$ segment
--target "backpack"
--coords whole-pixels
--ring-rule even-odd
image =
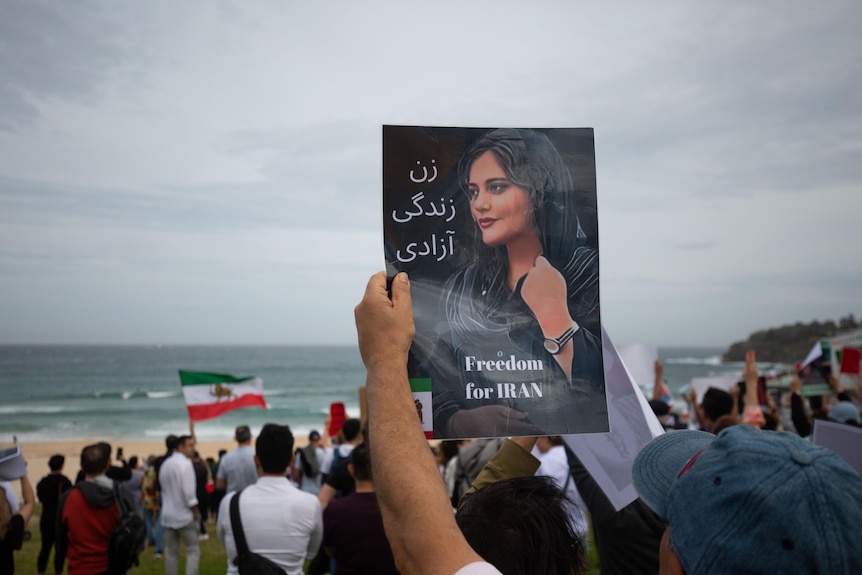
[[[118,483],[114,481],[113,490],[114,498],[120,513],[120,520],[112,532],[108,549],[110,574],[122,574],[127,572],[130,568],[139,564],[139,556],[146,544],[147,529],[144,520],[129,506],[120,492]]]
[[[251,552],[248,547],[245,537],[239,512],[239,502],[241,491],[235,493],[229,504],[230,521],[237,552],[237,556],[234,560],[240,575],[285,575],[284,570],[277,564],[264,556]]]
[[[493,457],[502,445],[503,438],[492,438],[488,439],[478,439],[460,448],[456,460],[455,482],[453,490],[450,496],[452,507],[457,508],[461,498],[470,488],[473,482],[485,466]]]
[[[297,450],[297,451],[301,464],[303,473],[306,477],[313,478],[317,477],[320,472],[319,463],[313,446],[308,446]]]

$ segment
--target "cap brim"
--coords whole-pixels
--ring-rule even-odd
[[[679,430],[669,432],[653,439],[636,456],[632,470],[632,477],[635,489],[642,500],[661,517],[666,518],[667,500],[671,486],[683,468],[697,453],[710,445],[716,439],[713,434],[695,430]]]

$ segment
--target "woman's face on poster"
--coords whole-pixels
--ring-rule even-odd
[[[476,158],[470,168],[467,190],[470,199],[471,213],[481,232],[483,243],[490,246],[506,245],[525,235],[536,235],[532,217],[532,208],[528,192],[512,183],[492,152],[488,150]]]

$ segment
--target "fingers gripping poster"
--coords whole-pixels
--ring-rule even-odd
[[[607,432],[609,427],[602,359],[594,140],[592,129],[513,129],[383,126],[384,241],[388,275],[405,270],[410,276],[416,331],[408,366],[416,408],[427,437],[444,439]]]

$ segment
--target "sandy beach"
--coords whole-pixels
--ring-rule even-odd
[[[36,485],[41,478],[49,473],[48,460],[55,454],[60,454],[66,456],[66,463],[64,469],[64,474],[73,480],[79,469],[79,460],[81,451],[85,446],[102,440],[96,439],[59,441],[19,444],[27,465],[28,475],[35,489]],[[127,460],[133,456],[138,456],[139,460],[144,460],[150,455],[159,455],[165,452],[164,442],[152,441],[143,441],[135,442],[123,441],[121,442],[111,442],[113,449],[112,457],[116,457],[116,449],[123,446],[124,456]],[[205,460],[208,457],[218,458],[219,449],[233,450],[237,444],[231,437],[222,441],[207,441],[198,443],[197,450]],[[296,447],[302,447],[307,445],[307,436],[296,437]],[[13,484],[16,492],[20,498],[20,482],[16,480]],[[0,448],[15,447],[12,443],[0,444]]]

